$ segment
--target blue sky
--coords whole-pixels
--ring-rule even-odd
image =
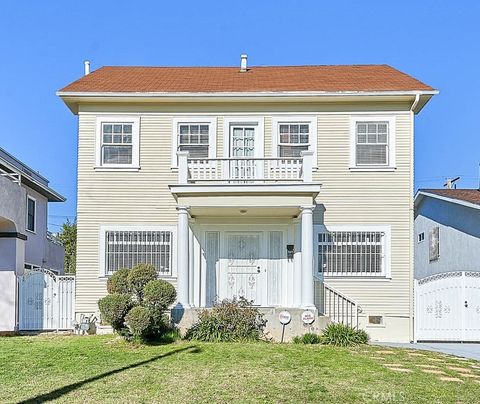
[[[416,119],[415,168],[416,187],[441,187],[446,177],[461,175],[460,187],[476,187],[478,183],[479,143],[477,95],[480,89],[480,1],[323,1],[244,0],[240,1],[92,1],[18,1],[3,2],[0,17],[0,92],[1,124],[0,145],[51,180],[51,186],[69,198],[65,204],[51,204],[49,222],[51,230],[76,213],[76,176],[77,120],[55,95],[55,91],[83,74],[83,59],[91,59],[93,69],[106,65],[238,65],[240,52],[248,52],[250,65],[339,64],[388,63],[441,90]]]

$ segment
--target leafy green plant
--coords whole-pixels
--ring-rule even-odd
[[[369,342],[369,337],[367,333],[363,330],[359,330],[340,323],[332,323],[327,326],[323,332],[322,336],[321,336],[323,344],[341,346],[348,346],[360,344],[365,344]]]
[[[108,293],[112,294],[116,293],[121,294],[130,294],[131,292],[129,284],[127,279],[130,272],[130,269],[120,269],[115,272],[107,281],[107,289]]]
[[[151,281],[157,279],[157,273],[155,267],[151,265],[147,264],[139,264],[129,271],[127,278],[128,286],[131,291],[135,296],[138,302],[140,303],[143,301],[144,289],[147,284]]]
[[[296,336],[292,339],[293,343],[298,344],[318,344],[322,343],[322,338],[320,335],[313,333],[307,333],[301,336]]]
[[[115,331],[120,331],[125,328],[124,321],[126,315],[133,306],[132,298],[128,295],[115,293],[106,296],[99,300],[98,305],[102,316],[102,320],[108,323],[112,326]]]
[[[173,329],[169,317],[165,314],[169,307],[176,300],[176,290],[168,281],[156,279],[158,274],[153,266],[145,264],[140,264],[131,269],[119,269],[107,282],[107,289],[110,294],[99,300],[99,308],[102,320],[111,324],[115,331],[128,339],[132,338],[143,340],[159,340],[164,336],[172,333]]]
[[[226,299],[216,303],[211,309],[205,309],[200,311],[198,321],[187,331],[186,336],[187,339],[209,342],[259,340],[263,334],[266,321],[260,311],[244,298],[236,299],[231,300]]]
[[[147,338],[151,324],[151,319],[150,312],[147,308],[140,306],[135,306],[126,314],[125,318],[125,322],[132,335],[136,339],[143,340]]]
[[[173,304],[176,298],[176,291],[173,285],[165,280],[158,279],[149,281],[145,286],[143,291],[144,293],[144,302],[147,307],[154,308],[164,311],[172,304]]]

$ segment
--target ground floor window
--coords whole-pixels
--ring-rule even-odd
[[[105,230],[104,235],[104,267],[105,275],[111,275],[116,271],[123,268],[133,268],[136,264],[144,263],[153,265],[161,276],[170,276],[172,269],[172,250],[173,233],[170,231],[146,230]]]
[[[367,231],[363,230],[359,231],[353,230],[325,230],[317,233],[317,256],[318,272],[326,276],[386,276],[386,263],[387,241],[386,232],[371,229]]]

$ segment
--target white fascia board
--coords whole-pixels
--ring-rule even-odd
[[[414,203],[416,208],[425,196],[434,198],[448,202],[476,209],[480,209],[480,205],[454,198],[451,198],[432,193],[422,191],[418,191],[416,195],[415,194]]]
[[[269,91],[247,92],[80,92],[58,91],[55,94],[60,97],[160,97],[167,98],[188,97],[201,98],[230,97],[234,98],[251,97],[312,97],[319,96],[323,97],[328,96],[334,97],[341,96],[378,96],[382,95],[391,96],[396,96],[435,95],[439,93],[438,90],[419,91],[410,90],[408,91],[339,91],[335,92],[319,91]]]
[[[234,185],[228,184],[203,184],[187,185],[181,184],[169,185],[170,190],[174,194],[237,194],[239,193],[244,194],[259,193],[266,194],[289,193],[317,194],[320,192],[321,184],[317,183],[309,184],[300,184],[238,184]]]

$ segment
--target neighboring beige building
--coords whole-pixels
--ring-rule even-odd
[[[351,324],[365,328],[374,340],[405,341],[412,340],[413,218],[413,139],[414,117],[436,92],[433,88],[387,65],[268,67],[246,67],[246,58],[242,58],[242,67],[180,68],[158,67],[102,67],[57,92],[79,120],[78,191],[78,230],[76,315],[96,313],[98,299],[106,294],[106,279],[117,269],[145,261],[156,266],[160,276],[177,286],[178,302],[186,320],[195,308],[211,306],[216,299],[243,295],[265,309],[274,335],[278,312],[287,308],[292,314],[290,333],[304,333],[300,314],[305,310]]]

